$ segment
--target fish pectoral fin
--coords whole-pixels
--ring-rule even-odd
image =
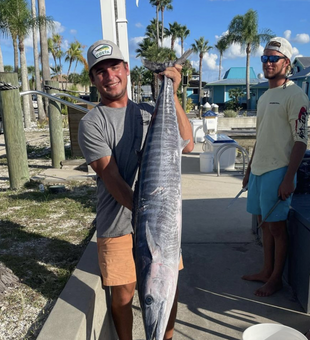
[[[190,140],[182,140],[181,145],[182,150],[189,144]]]
[[[157,257],[159,253],[160,255],[160,249],[156,243],[150,230],[149,225],[147,220],[146,225],[146,238],[147,244],[151,254],[153,262]]]

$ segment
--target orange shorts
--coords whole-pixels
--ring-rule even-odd
[[[133,254],[133,235],[131,234],[113,238],[97,238],[98,258],[99,264],[104,286],[114,286],[127,284],[136,282],[136,275],[135,264]],[[183,261],[181,255],[179,266],[179,270],[183,269]]]

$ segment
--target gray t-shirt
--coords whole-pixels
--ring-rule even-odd
[[[99,104],[85,115],[80,122],[78,136],[79,144],[87,163],[88,164],[103,157],[113,155],[117,163],[120,174],[129,186],[133,187],[135,180],[138,167],[138,153],[141,149],[145,138],[154,106],[145,103],[137,104],[128,100],[128,106],[123,108],[112,108]],[[96,219],[97,237],[116,237],[128,234],[132,232],[131,215],[131,211],[118,203],[108,191],[105,186],[104,182],[97,175],[97,215]]]

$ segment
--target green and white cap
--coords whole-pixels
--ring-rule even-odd
[[[89,68],[89,72],[91,71],[92,67],[96,65],[98,63],[104,60],[112,59],[116,59],[124,61],[124,58],[119,48],[116,44],[111,41],[107,40],[100,40],[96,42],[88,49],[87,55],[87,59]]]

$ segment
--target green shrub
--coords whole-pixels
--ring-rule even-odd
[[[224,113],[224,117],[236,117],[238,114],[239,113],[233,110],[224,110],[223,113]]]

